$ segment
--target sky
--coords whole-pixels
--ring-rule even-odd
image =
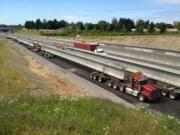
[[[59,20],[63,19],[69,22],[75,22],[80,21],[87,22],[91,22],[95,23],[101,20],[111,21],[113,17],[120,18],[122,17],[134,19],[135,21],[139,19],[150,20],[155,22],[159,22],[164,21],[168,23],[172,23],[174,21],[180,21],[180,0],[0,0],[0,24],[23,24],[27,20],[36,20],[37,18],[44,19],[53,19],[55,18]]]

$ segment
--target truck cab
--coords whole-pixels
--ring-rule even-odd
[[[41,51],[41,44],[37,42],[33,42],[33,46],[32,49],[34,52],[38,52]]]
[[[123,84],[124,89],[125,92],[131,95],[138,97],[138,99],[142,102],[146,101],[147,100],[152,101],[156,101],[160,96],[160,92],[157,85],[151,82],[149,78],[145,77],[142,73],[138,72],[139,73],[132,73],[127,82],[128,83]],[[121,88],[121,92],[122,90],[123,88]]]
[[[94,52],[99,54],[103,54],[106,55],[107,53],[106,54],[103,48],[97,48]]]

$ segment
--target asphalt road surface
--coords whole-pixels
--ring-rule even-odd
[[[83,66],[77,63],[72,62],[63,58],[57,57],[56,58],[50,59],[50,61],[61,67],[70,71],[77,75],[90,81],[113,93],[123,99],[127,101],[132,104],[142,106],[146,108],[160,112],[167,114],[173,115],[179,118],[180,118],[180,101],[179,99],[175,101],[168,99],[170,98],[164,97],[160,97],[162,98],[158,101],[154,103],[143,103],[139,102],[136,98],[130,95],[123,93],[122,93],[117,90],[113,90],[115,89],[110,88],[105,84],[104,83],[100,83],[97,81],[92,80],[89,76],[92,71],[93,73],[93,70],[89,68]]]

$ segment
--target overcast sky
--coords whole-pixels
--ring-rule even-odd
[[[131,18],[135,20],[142,18],[142,19],[156,21],[154,22],[165,21],[171,24],[173,21],[180,20],[180,0],[0,0],[0,24],[24,24],[25,20],[34,20],[38,18],[52,19],[56,18],[57,19],[64,19],[70,22],[75,22],[79,21],[88,22],[96,22],[99,20],[105,20],[110,21],[114,17],[118,18],[122,17]]]

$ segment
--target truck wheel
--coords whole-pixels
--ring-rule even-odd
[[[177,94],[173,92],[172,91],[169,95],[169,97],[171,100],[175,100],[177,98]]]
[[[145,99],[144,95],[140,94],[139,94],[138,98],[140,102],[144,102],[145,100]]]
[[[121,85],[119,90],[124,93],[125,92],[125,88],[122,86]]]
[[[93,76],[93,80],[96,80],[97,79],[96,76]]]
[[[100,76],[98,80],[101,84],[102,82],[103,81],[101,77]]]
[[[113,87],[113,89],[117,90],[117,85],[114,84]]]
[[[110,82],[108,82],[108,86],[111,87],[112,87],[112,83]]]
[[[161,94],[166,97],[168,94],[168,92],[166,91],[161,91]]]

